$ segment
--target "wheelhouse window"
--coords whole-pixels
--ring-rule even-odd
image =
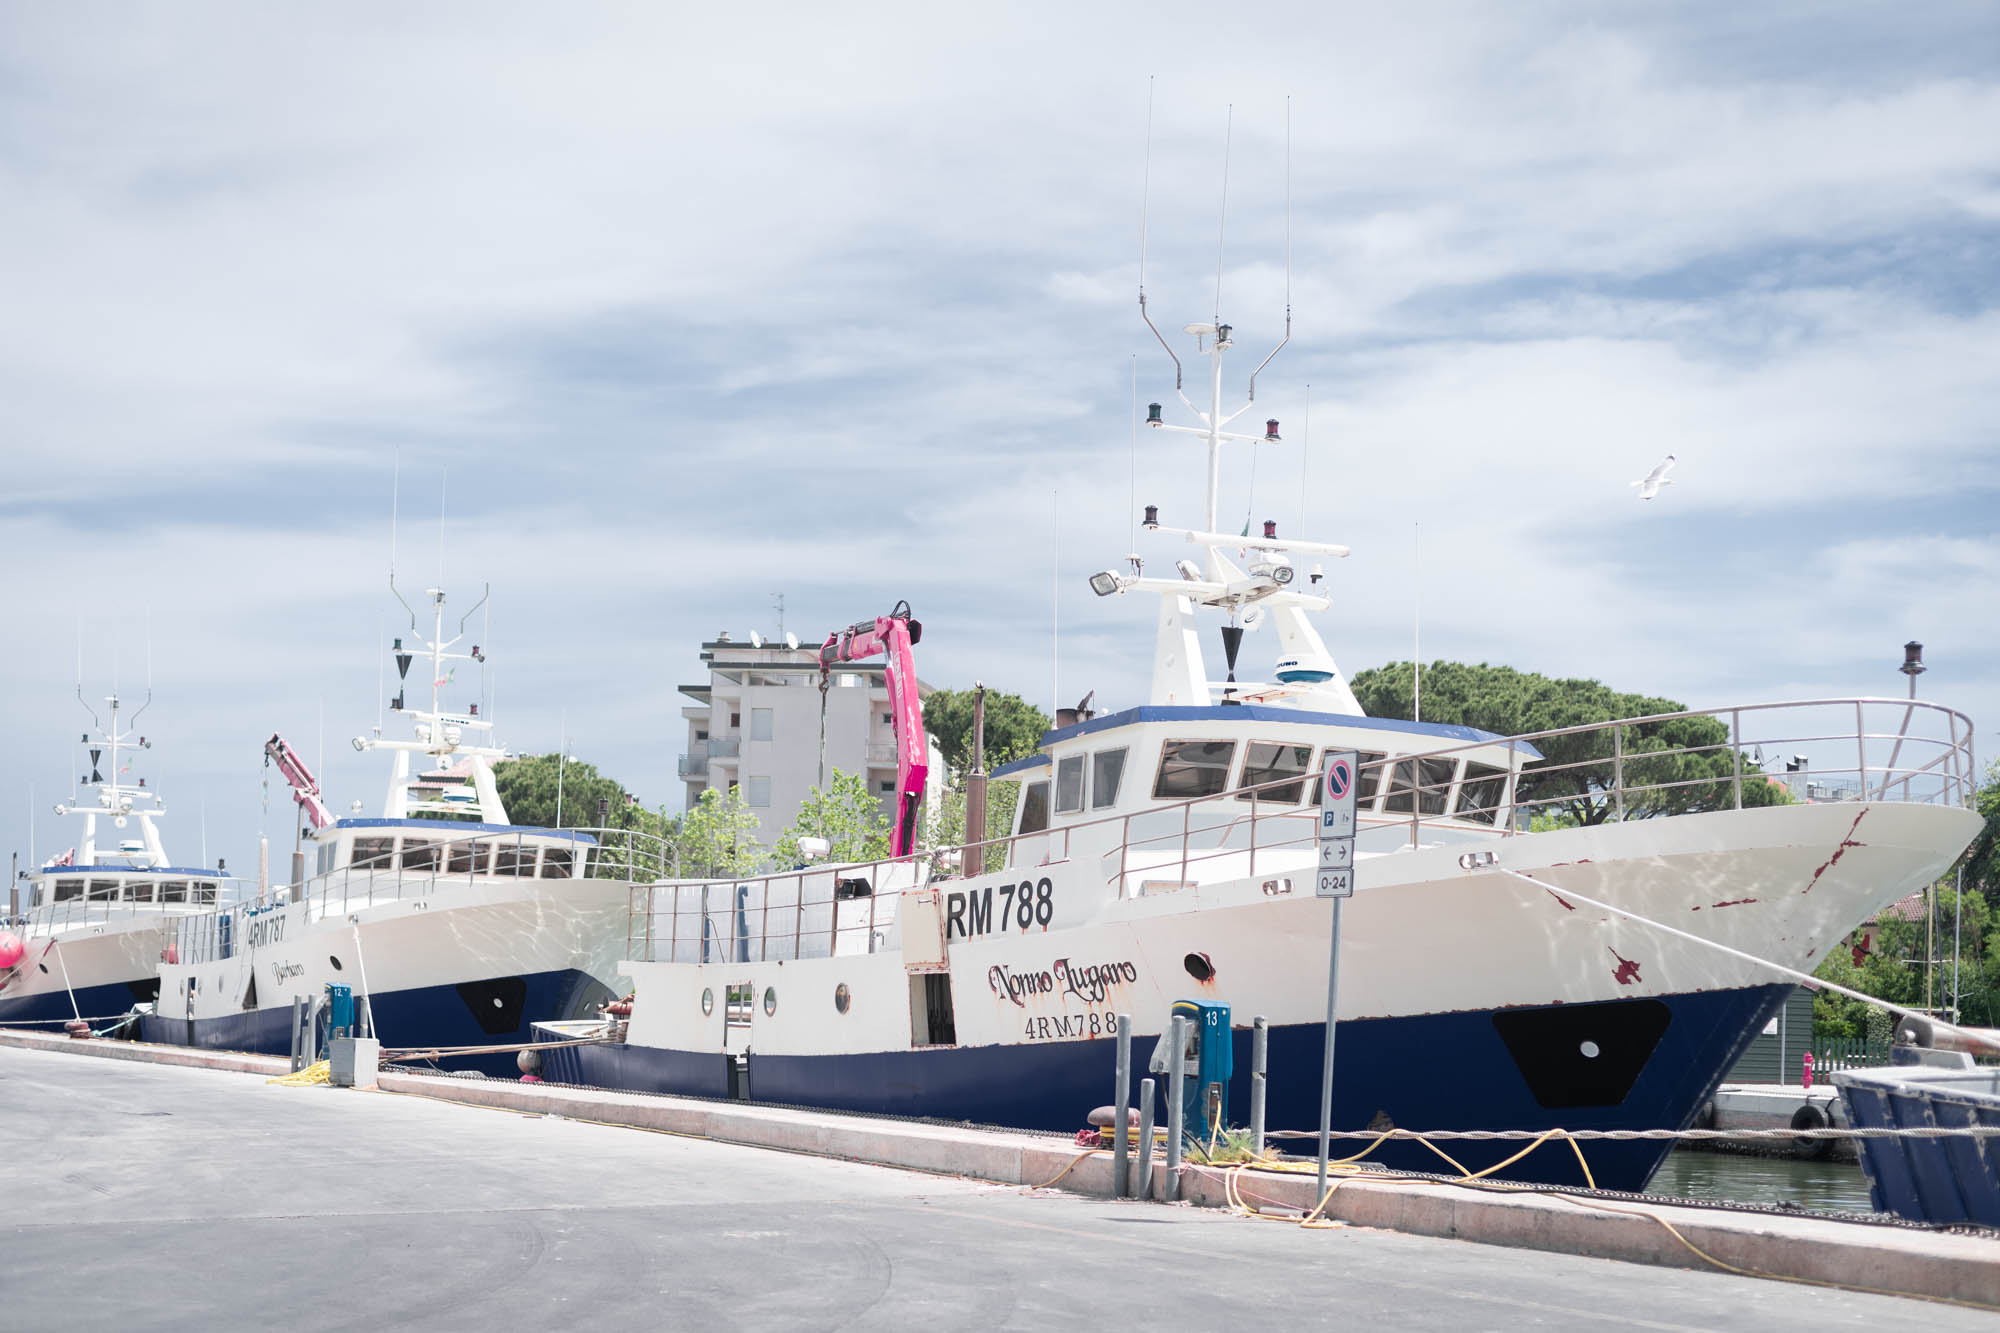
[[[490,844],[474,841],[452,844],[448,849],[447,869],[450,874],[472,874],[487,873],[489,869],[491,850]]]
[[[165,881],[159,885],[159,902],[164,903],[185,903],[188,899],[188,885],[183,881]]]
[[[353,843],[351,865],[356,868],[387,869],[393,862],[395,842],[393,838],[356,838]]]
[[[58,880],[55,885],[54,901],[65,901],[81,898],[84,891],[84,881],[77,879]]]
[[[190,902],[199,905],[214,905],[217,900],[217,889],[214,885],[206,884],[193,884],[191,888]]]
[[[128,896],[130,901],[142,903],[154,903],[157,883],[153,881],[133,882],[128,885]]]
[[[1488,825],[1495,823],[1505,792],[1506,770],[1468,760],[1455,812],[1457,818]]]
[[[540,876],[544,878],[567,878],[571,876],[574,859],[574,853],[571,848],[543,848]]]
[[[1269,783],[1279,783],[1259,791],[1242,791],[1236,799],[1288,805],[1298,803],[1304,794],[1305,776],[1310,768],[1313,751],[1308,745],[1251,741],[1248,746],[1239,788],[1253,788]]]
[[[523,877],[533,877],[535,870],[536,847],[503,842],[495,850],[493,873],[499,875]]]
[[[1085,757],[1081,754],[1063,757],[1057,760],[1055,784],[1055,813],[1070,814],[1082,812],[1084,799]]]
[[[1432,758],[1396,760],[1391,772],[1390,783],[1384,806],[1386,813],[1411,813],[1414,805],[1416,812],[1425,815],[1443,815],[1456,767],[1456,760]]]
[[[1167,800],[1186,799],[1214,795],[1226,789],[1235,749],[1234,741],[1170,740],[1163,744],[1162,757],[1153,792],[1154,799]]]
[[[1022,808],[1017,834],[1037,833],[1047,829],[1049,822],[1049,782],[1045,780],[1025,785]]]
[[[439,863],[439,846],[433,841],[405,839],[401,856],[401,867],[406,870],[428,871],[436,869]]]
[[[118,898],[119,882],[115,880],[91,880],[88,891],[88,900],[93,901],[110,901]]]
[[[1090,781],[1091,809],[1098,810],[1110,808],[1116,804],[1128,749],[1120,748],[1096,752],[1092,757],[1092,769]]]

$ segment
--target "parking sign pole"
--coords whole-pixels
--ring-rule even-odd
[[[1354,751],[1328,754],[1321,780],[1318,840],[1319,864],[1315,884],[1315,896],[1332,899],[1327,1009],[1325,1018],[1317,1182],[1318,1199],[1324,1202],[1328,1188],[1338,986],[1338,970],[1344,902],[1353,893],[1358,756]]]

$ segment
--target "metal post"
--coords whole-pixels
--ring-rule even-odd
[[[1344,897],[1334,897],[1333,902],[1327,1009],[1324,1040],[1320,1129],[1318,1149],[1317,1198],[1324,1198],[1327,1190],[1334,1075],[1338,973]]]
[[[1184,1131],[1184,1098],[1186,1075],[1187,1018],[1176,1014],[1170,1022],[1169,1037],[1172,1044],[1169,1052],[1168,1115],[1168,1138],[1166,1152],[1166,1173],[1162,1191],[1164,1201],[1172,1201],[1178,1197],[1179,1187],[1178,1171],[1181,1163]]]
[[[1617,817],[1622,820],[1625,814],[1623,765],[1622,726],[1614,724],[1614,771],[1613,798]]]
[[[1145,1078],[1140,1084],[1140,1118],[1136,1162],[1137,1174],[1134,1197],[1149,1198],[1152,1193],[1152,1153],[1154,1138],[1156,1083],[1152,1078]]]
[[[974,690],[973,756],[972,768],[967,780],[964,835],[967,846],[961,857],[961,874],[968,878],[984,873],[986,850],[983,844],[986,837],[986,799],[988,777],[984,767],[983,740],[984,684],[975,681]]]
[[[1268,1040],[1268,1019],[1260,1014],[1253,1019],[1252,1067],[1250,1096],[1251,1102],[1250,1112],[1253,1153],[1261,1156],[1264,1150],[1266,1119]]]
[[[1733,795],[1733,808],[1740,810],[1742,806],[1742,789],[1743,763],[1741,751],[1740,720],[1740,710],[1732,710],[1731,741],[1733,764],[1732,785]]]
[[[1130,1014],[1116,1014],[1116,1063],[1114,1083],[1114,1198],[1125,1198],[1130,1192],[1130,1097],[1132,1020]]]
[[[307,1002],[305,996],[295,996],[293,1002],[290,1066],[293,1073],[301,1070],[306,1066],[305,1049],[308,1040],[307,1019]]]

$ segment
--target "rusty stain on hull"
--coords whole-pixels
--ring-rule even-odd
[[[1618,961],[1618,966],[1614,971],[1614,979],[1621,985],[1630,985],[1641,981],[1639,965],[1636,961],[1625,958],[1607,946]]]
[[[1856,816],[1846,836],[1828,859],[1817,868],[1807,886],[1802,890],[1802,894],[1809,894],[1824,874],[1839,862],[1847,849],[1864,845],[1855,840],[1853,836],[1868,811],[1864,808]]]

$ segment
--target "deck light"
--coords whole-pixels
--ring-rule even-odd
[[[1149,404],[1148,409],[1147,424],[1152,427],[1163,427],[1162,404],[1154,402]]]
[[[1198,567],[1191,561],[1184,558],[1176,562],[1176,568],[1185,581],[1196,582],[1201,581],[1201,573]]]
[[[1113,571],[1105,570],[1092,575],[1088,581],[1093,592],[1100,597],[1110,596],[1121,590],[1121,577]]]

